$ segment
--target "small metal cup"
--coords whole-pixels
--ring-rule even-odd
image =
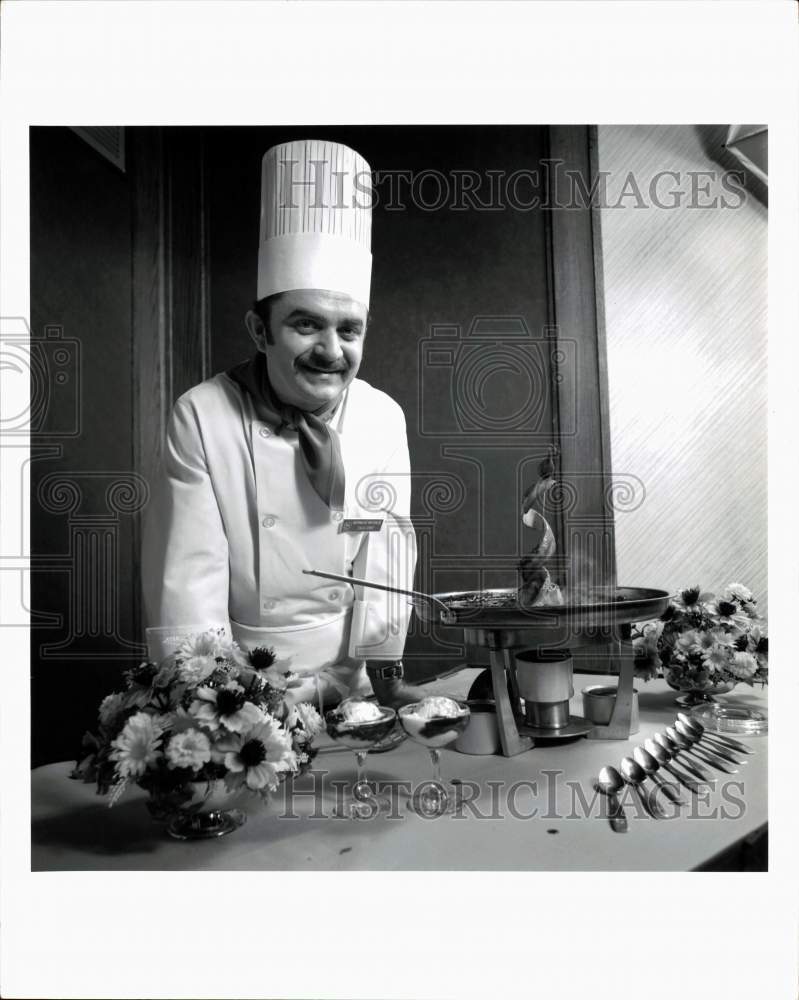
[[[597,725],[608,725],[610,721],[617,691],[616,685],[593,685],[582,689],[583,715],[587,720]],[[631,724],[630,735],[637,733],[639,729],[639,717],[638,694],[637,689],[633,689],[632,698]]]
[[[498,754],[500,750],[500,741],[497,723],[495,702],[489,700],[467,700],[467,704],[471,713],[467,726],[453,745],[454,749],[462,753],[476,755],[485,755]]]

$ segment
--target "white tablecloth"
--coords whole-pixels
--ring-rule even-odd
[[[441,754],[444,780],[461,779],[466,800],[457,814],[424,819],[407,809],[408,792],[431,774],[427,750],[407,740],[396,750],[368,758],[369,776],[385,786],[393,805],[373,820],[356,821],[331,817],[338,789],[354,776],[354,756],[322,739],[314,771],[295,782],[290,801],[281,793],[269,806],[253,805],[243,828],[221,839],[188,843],[173,841],[150,819],[141,790],[131,789],[112,810],[90,785],[67,779],[71,763],[51,764],[32,771],[32,866],[34,870],[260,870],[264,869],[479,870],[689,870],[700,866],[765,825],[767,818],[767,739],[754,737],[749,744],[758,750],[735,775],[717,774],[716,788],[700,800],[683,791],[687,805],[660,822],[638,814],[632,802],[627,810],[630,832],[616,835],[600,811],[603,801],[595,796],[591,782],[603,763],[619,764],[620,758],[676,718],[675,693],[661,681],[638,683],[641,723],[639,733],[626,742],[578,741],[532,749],[515,757],[469,756],[445,749]],[[472,670],[435,682],[430,688],[463,696],[476,672]],[[767,698],[761,690],[742,687],[727,698],[764,707]],[[576,675],[572,712],[581,714],[580,688],[602,678]]]

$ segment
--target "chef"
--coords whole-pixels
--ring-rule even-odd
[[[289,701],[315,700],[326,706],[346,696],[375,693],[383,703],[395,705],[417,700],[424,693],[403,683],[402,655],[411,609],[404,597],[305,574],[308,569],[359,578],[411,589],[417,549],[410,517],[410,467],[403,410],[389,396],[357,378],[367,333],[371,272],[371,174],[367,162],[353,150],[331,141],[293,141],[271,148],[263,157],[257,299],[245,322],[256,349],[252,358],[195,386],[176,401],[168,423],[163,472],[155,487],[146,517],[142,560],[144,599],[151,659],[167,654],[187,634],[221,626],[244,648],[272,648],[280,666],[292,672]]]

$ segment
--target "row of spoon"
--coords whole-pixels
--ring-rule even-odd
[[[646,739],[643,746],[635,747],[632,757],[623,757],[620,766],[621,773],[611,765],[602,768],[595,783],[597,790],[608,796],[610,807],[609,818],[611,826],[616,832],[627,832],[627,820],[617,794],[627,783],[646,813],[657,819],[667,817],[656,801],[657,789],[651,789],[645,783],[649,778],[677,807],[686,804],[674,785],[666,782],[658,772],[662,769],[667,772],[681,785],[697,796],[703,790],[699,782],[713,786],[716,778],[705,768],[706,764],[730,774],[738,773],[738,768],[748,762],[737,754],[753,754],[754,750],[735,739],[707,731],[699,722],[680,712],[674,725],[666,727],[665,733],[656,733],[653,739]]]

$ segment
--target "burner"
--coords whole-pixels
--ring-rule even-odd
[[[594,724],[583,718],[575,715],[571,715],[569,721],[566,725],[556,729],[530,726],[525,723],[518,723],[518,730],[520,734],[532,737],[538,742],[549,740],[558,741],[585,736],[594,728]]]

